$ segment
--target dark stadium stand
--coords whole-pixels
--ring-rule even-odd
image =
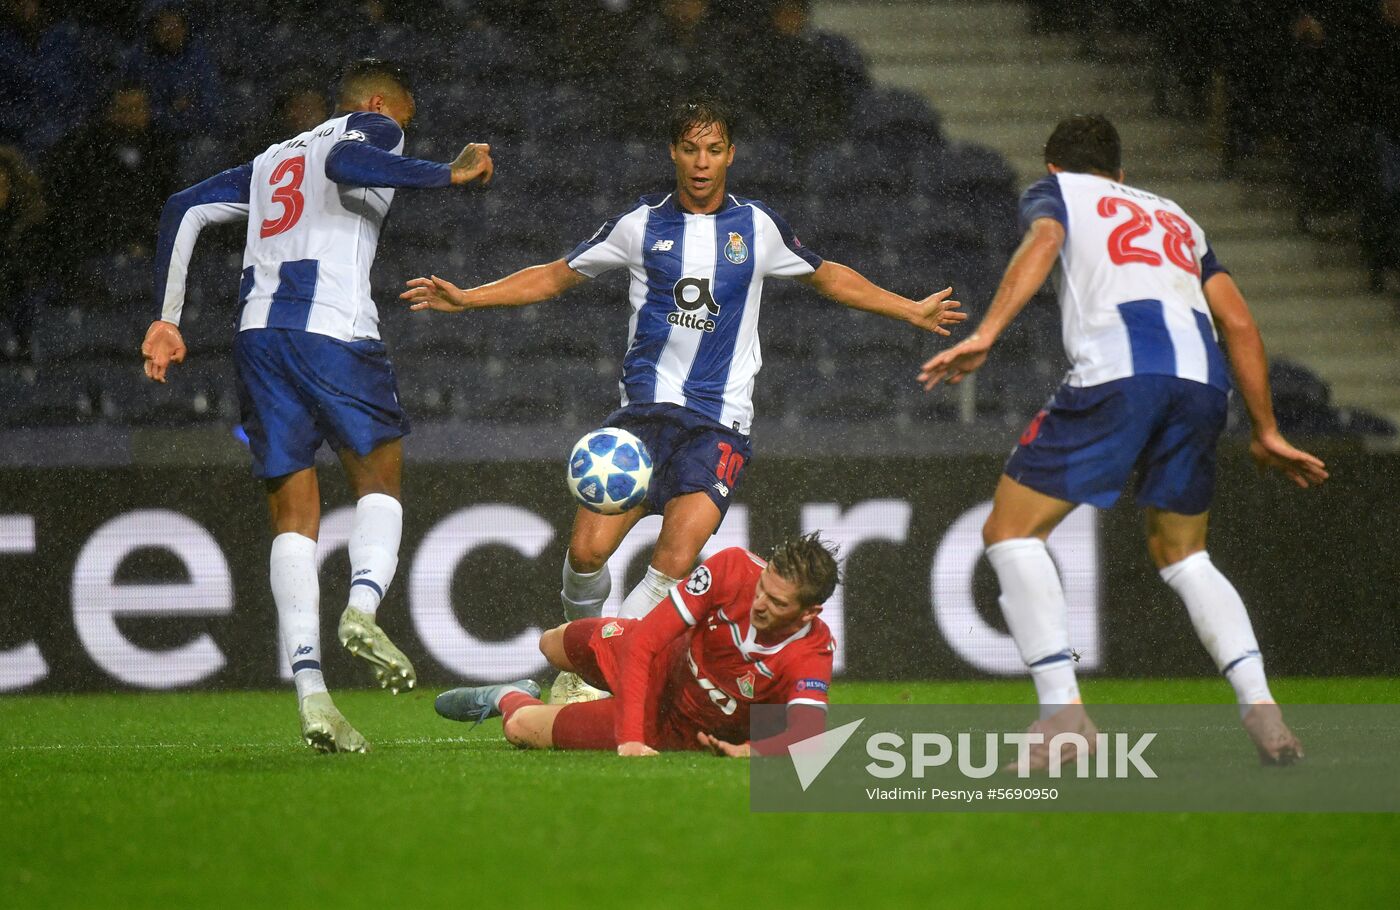
[[[417,16],[347,26],[308,40],[305,19],[265,2],[224,5],[189,3],[194,41],[221,95],[208,128],[180,141],[179,180],[187,184],[239,163],[269,134],[277,92],[299,84],[324,87],[343,60],[366,52],[403,59],[416,73],[419,116],[409,131],[407,154],[449,160],[467,139],[491,141],[499,169],[488,193],[402,192],[386,225],[373,277],[384,337],[395,357],[404,401],[413,420],[590,424],[613,408],[626,323],[625,281],[611,275],[541,307],[455,316],[407,313],[396,299],[405,278],[434,272],[466,286],[561,256],[642,193],[666,190],[672,180],[656,109],[643,109],[626,66],[598,75],[582,47],[572,57],[540,31],[542,19],[503,4],[416,3]],[[741,112],[731,192],[764,200],[788,219],[808,246],[903,294],[918,297],[952,283],[976,319],[1017,239],[1015,174],[1006,159],[988,148],[945,140],[937,112],[917,93],[871,85],[859,50],[841,35],[816,33],[810,38],[839,73],[832,84],[849,95],[845,119],[796,133],[784,118],[764,119],[762,99],[721,85]],[[106,256],[81,266],[98,295],[64,294],[37,308],[31,358],[0,369],[6,427],[104,421],[138,426],[171,426],[237,420],[227,353],[232,342],[242,228],[208,231],[193,261],[182,328],[192,356],[163,387],[143,381],[134,355],[152,313],[148,254]],[[926,396],[912,382],[918,365],[939,343],[905,327],[843,310],[793,282],[773,281],[765,291],[764,364],[756,395],[760,423],[951,420],[960,414],[949,395]],[[1018,423],[1036,410],[1058,379],[1058,320],[1046,300],[976,382],[976,417]],[[1325,385],[1300,366],[1278,366],[1280,417],[1287,432],[1395,432],[1384,419],[1331,407]],[[139,41],[82,12],[64,25],[110,51],[104,71],[116,82]],[[762,21],[730,32],[736,61],[765,48]],[[359,21],[356,4],[327,2],[317,6],[317,21]],[[13,329],[0,326],[0,350],[19,352]],[[652,27],[639,12],[612,22],[636,30]],[[26,150],[42,169],[43,147]],[[667,87],[678,95],[706,85]],[[731,15],[743,4],[714,4]]]

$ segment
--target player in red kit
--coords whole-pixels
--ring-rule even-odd
[[[572,621],[543,634],[541,651],[557,669],[579,673],[590,684],[614,693],[615,698],[564,705],[543,704],[533,682],[454,689],[437,697],[437,713],[454,720],[475,721],[503,714],[506,739],[523,748],[614,749],[622,756],[654,755],[659,751],[706,750],[737,757],[781,751],[788,744],[823,731],[835,641],[817,614],[839,581],[835,556],[813,533],[778,545],[768,562],[741,548],[724,549],[699,567],[642,620],[595,618]],[[749,743],[749,711],[752,704],[787,704],[787,729],[757,742]]]

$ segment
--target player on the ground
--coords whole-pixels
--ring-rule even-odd
[[[284,648],[293,672],[305,740],[320,751],[364,751],[366,742],[333,705],[321,673],[316,548],[321,505],[314,459],[323,440],[337,452],[358,502],[348,548],[352,574],[349,601],[339,624],[339,639],[352,652],[370,662],[381,686],[397,691],[417,681],[411,663],[375,623],[376,611],[396,571],[401,533],[402,438],[409,428],[399,404],[394,374],[379,337],[377,312],[369,292],[369,275],[381,227],[397,187],[439,187],[489,181],[494,168],[486,145],[469,145],[450,165],[402,157],[403,131],[415,113],[411,86],[402,71],[392,63],[366,58],[347,67],[339,83],[336,116],[313,129],[272,146],[248,164],[233,168],[170,197],[161,218],[154,293],[161,316],[150,327],[142,347],[147,377],[164,383],[169,364],[183,362],[186,350],[178,328],[189,261],[200,230],[207,224],[248,219],[239,304],[239,328],[234,347],[237,387],[256,476],[264,479],[275,537],[271,546],[270,579]]]
[[[760,202],[727,194],[726,176],[735,154],[730,114],[720,104],[707,100],[678,106],[670,124],[670,154],[677,178],[673,192],[644,197],[633,208],[609,221],[564,259],[528,268],[496,281],[465,291],[438,277],[413,279],[403,296],[415,308],[448,311],[539,303],[613,269],[627,268],[631,276],[629,299],[632,315],[621,383],[621,406],[603,424],[634,432],[650,450],[655,466],[646,501],[624,514],[608,516],[578,509],[563,569],[561,599],[566,619],[598,616],[612,589],[607,561],[636,522],[653,511],[664,518],[648,574],[625,599],[619,614],[626,619],[643,616],[693,567],[703,546],[719,527],[750,455],[751,392],[761,363],[757,325],[764,279],[795,277],[842,305],[909,322],[922,329],[948,335],[942,325],[964,321],[949,288],[916,302],[880,288],[849,267],[823,260],[801,243],[783,219]],[[554,690],[559,698],[581,697],[577,680],[564,675]]]
[[[589,684],[616,694],[616,698],[567,704],[542,704],[533,681],[455,689],[438,696],[435,706],[439,714],[450,719],[479,721],[502,713],[506,739],[522,748],[615,749],[621,756],[647,756],[662,751],[706,749],[732,757],[781,753],[785,746],[823,731],[835,642],[818,614],[840,580],[836,558],[815,533],[779,544],[767,563],[743,548],[728,548],[715,555],[663,595],[660,605],[642,619],[585,618],[566,623],[542,635],[539,648],[554,667],[581,675]],[[757,742],[749,743],[749,711],[752,704],[787,704],[787,728]]]
[[[1289,444],[1276,428],[1262,339],[1237,285],[1217,260],[1199,225],[1175,203],[1123,182],[1119,135],[1104,116],[1076,116],[1060,122],[1044,147],[1048,175],[1027,189],[1019,205],[1025,237],[1009,264],[988,313],[973,335],[924,363],[920,377],[928,389],[943,379],[955,384],[984,364],[994,342],[1059,264],[1064,345],[1072,366],[1062,386],[1024,432],[1001,477],[982,536],[1000,584],[1003,615],[1037,687],[1042,717],[1031,729],[1051,735],[1068,731],[1093,733],[1075,679],[1064,592],[1044,540],[1079,503],[1110,508],[1135,467],[1140,473],[1136,499],[1145,507],[1148,550],[1163,579],[1182,598],[1202,643],[1235,690],[1244,725],[1266,763],[1288,763],[1303,755],[1267,686],[1260,650],[1240,596],[1206,553],[1208,511],[1214,490],[1217,441],[1225,426],[1231,368],[1252,422],[1251,454],[1260,466],[1279,470],[1302,488],[1323,482],[1328,476],[1322,460]],[[1040,746],[1031,763],[1043,767],[1049,754]]]

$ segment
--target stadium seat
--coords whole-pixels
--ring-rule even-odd
[[[33,343],[35,359],[39,362],[66,361],[108,356],[138,357],[141,341],[149,322],[146,313],[137,314],[125,310],[103,309],[85,309],[74,306],[56,309],[48,308],[41,312],[35,322]]]
[[[862,422],[892,419],[897,413],[895,387],[891,371],[867,363],[826,361],[817,362],[817,369],[808,375],[801,394],[788,403],[789,409],[795,409],[803,420],[829,423]]]
[[[5,404],[0,410],[0,418],[7,427],[16,428],[74,425],[93,421],[97,410],[90,379],[85,370],[67,365],[39,369],[7,367],[0,371],[0,398]]]
[[[445,419],[470,410],[468,399],[479,396],[485,383],[485,367],[473,358],[440,354],[402,354],[395,359],[400,402],[411,421]]]
[[[790,416],[793,421],[801,418],[796,411],[796,404],[806,393],[816,371],[816,356],[784,356],[775,351],[771,357],[765,354],[765,360],[755,381],[754,400],[755,419],[765,424],[787,422]]]
[[[1338,414],[1342,428],[1347,432],[1355,435],[1393,437],[1400,433],[1400,428],[1392,421],[1371,411],[1359,408],[1339,408]]]
[[[759,326],[761,350],[766,362],[772,354],[776,359],[809,357],[816,353],[821,347],[827,331],[830,304],[811,290],[793,281],[776,279],[765,282]]]
[[[888,196],[907,191],[914,178],[905,155],[880,143],[869,141],[851,141],[824,147],[813,153],[808,159],[805,184],[809,196],[817,194],[847,198],[875,193]]]
[[[860,140],[899,150],[942,145],[944,141],[939,116],[919,93],[906,89],[872,85],[856,100],[853,113],[852,134]]]
[[[455,416],[472,420],[507,423],[565,422],[568,411],[564,389],[551,371],[540,369],[538,364],[495,360],[490,366],[483,381],[463,397],[456,399]]]
[[[614,185],[619,188],[619,197],[615,203],[615,215],[625,212],[641,195],[670,192],[674,185],[674,172],[663,145],[658,142],[629,141],[622,145],[624,155],[615,162]]]
[[[786,196],[794,195],[803,182],[803,170],[798,164],[796,152],[790,144],[776,137],[744,137],[728,176],[728,180],[738,195],[768,201],[769,197],[780,194]]]
[[[200,373],[177,366],[166,383],[151,382],[141,374],[140,367],[128,363],[110,366],[100,383],[99,408],[103,419],[132,426],[177,427],[216,420],[220,417],[219,396],[213,393]]]
[[[619,360],[607,358],[568,358],[555,360],[550,366],[553,371],[553,382],[563,390],[564,422],[582,430],[600,426],[609,414],[618,408],[620,402],[619,383],[621,372]]]

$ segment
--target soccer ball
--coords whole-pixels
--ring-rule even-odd
[[[653,468],[652,458],[641,440],[626,430],[608,427],[596,430],[583,436],[574,447],[569,460],[567,482],[572,495],[583,507],[601,514],[620,514],[638,505],[646,495]]]

